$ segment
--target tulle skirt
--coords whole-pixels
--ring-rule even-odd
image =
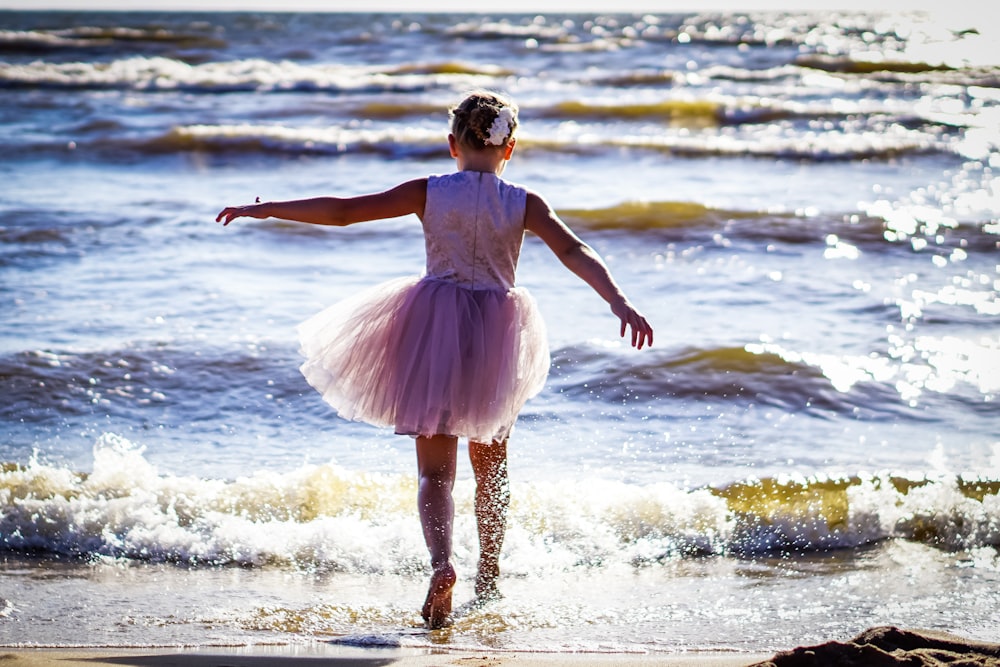
[[[382,426],[394,426],[397,433],[412,435],[452,435],[486,443],[505,440],[525,402],[540,391],[548,374],[550,359],[545,326],[534,300],[524,287],[507,290],[472,290],[442,279],[410,277],[385,282],[321,311],[298,327],[302,353],[306,359],[300,369],[307,380],[342,417]]]

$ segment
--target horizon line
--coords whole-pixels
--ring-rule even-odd
[[[40,3],[36,0],[0,0],[0,11],[67,12],[180,12],[203,13],[226,12],[323,13],[378,14],[435,14],[448,13],[478,15],[547,14],[571,15],[578,14],[642,14],[665,15],[683,13],[716,12],[744,13],[753,12],[809,14],[819,12],[855,12],[869,14],[906,14],[939,13],[944,9],[932,0],[898,0],[873,8],[869,0],[836,0],[820,3],[797,0],[694,0],[667,7],[661,2],[623,3],[609,10],[607,0],[576,3],[573,8],[552,6],[544,1],[518,0],[505,3],[504,7],[489,10],[473,9],[455,0],[430,0],[423,9],[395,0],[377,0],[363,7],[357,7],[355,3],[325,2],[321,0],[292,0],[288,3],[277,0],[242,0],[237,7],[232,0],[147,0],[140,9],[123,0],[106,0],[89,3],[60,0]],[[952,12],[963,9],[963,3],[959,2],[948,9]],[[980,17],[989,13],[977,6]]]

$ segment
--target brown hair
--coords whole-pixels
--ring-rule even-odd
[[[506,146],[513,136],[517,126],[517,117],[518,107],[513,101],[497,93],[483,90],[469,93],[463,101],[449,111],[451,122],[451,131],[460,145],[475,149],[481,149],[496,145],[489,143],[490,129],[502,109],[508,108],[513,112],[509,132],[499,146]]]

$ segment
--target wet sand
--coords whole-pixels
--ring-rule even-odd
[[[965,667],[1000,667],[1000,644],[984,643],[940,632],[904,630],[888,626],[872,628],[847,641],[833,641],[818,645],[799,647],[770,656],[739,653],[708,652],[702,653],[643,655],[615,654],[551,654],[468,652],[412,652],[367,650],[348,655],[325,654],[322,648],[304,650],[300,647],[269,647],[235,651],[221,648],[193,650],[177,649],[19,649],[0,651],[0,666],[5,667],[88,667],[121,665],[139,667],[384,667],[391,665],[401,667],[564,667],[568,666],[599,667],[621,666],[626,667],[780,667],[928,667],[945,664],[959,664]]]
[[[480,652],[466,653],[448,652],[419,655],[378,657],[378,651],[370,657],[338,657],[282,655],[276,652],[265,655],[231,654],[221,650],[191,652],[167,649],[138,651],[132,650],[60,650],[38,649],[34,650],[17,650],[0,654],[0,664],[4,667],[89,667],[112,666],[147,667],[387,667],[391,665],[398,667],[565,667],[570,665],[580,667],[745,667],[750,661],[765,657],[748,654],[709,653],[666,655],[611,654],[562,654],[492,653]]]

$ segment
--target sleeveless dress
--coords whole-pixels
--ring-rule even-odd
[[[397,433],[415,436],[450,435],[487,443],[506,439],[524,403],[542,389],[549,370],[550,359],[545,326],[532,295],[513,282],[524,233],[526,191],[490,173],[463,171],[428,179],[423,225],[426,251],[426,275],[390,280],[335,304],[302,323],[298,329],[304,362],[300,369],[306,379],[343,418],[394,427]]]

